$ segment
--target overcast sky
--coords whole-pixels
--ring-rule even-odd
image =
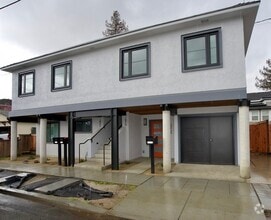
[[[7,8],[0,10],[0,67],[51,52],[103,37],[101,32],[105,30],[105,20],[110,20],[113,10],[118,10],[123,18],[126,22],[131,30],[185,17],[197,14],[227,7],[240,3],[249,1],[238,0],[148,0],[21,0],[21,1]],[[255,24],[246,59],[247,79],[248,92],[258,91],[255,87],[255,77],[259,71],[265,64],[266,59],[271,58],[271,45],[270,41],[271,31],[271,20],[261,23]],[[11,74],[0,71],[0,98],[11,98]],[[259,21],[271,17],[271,0],[262,0],[256,21]],[[0,0],[0,8],[14,1],[16,0]]]

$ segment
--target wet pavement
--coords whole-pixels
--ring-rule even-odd
[[[37,220],[35,219],[44,220],[71,220],[78,219],[82,220],[93,219],[103,219],[118,220],[124,218],[120,218],[103,214],[93,213],[74,209],[62,206],[59,206],[59,204],[45,202],[45,201],[22,198],[16,196],[8,195],[0,193],[0,219],[5,220],[17,219],[22,220]]]
[[[79,209],[86,209],[95,212],[117,216],[132,219],[265,219],[263,207],[270,211],[271,201],[270,161],[270,155],[265,158],[266,165],[262,164],[260,158],[257,154],[253,160],[252,179],[248,180],[239,179],[238,170],[240,169],[236,166],[225,166],[224,171],[222,166],[216,170],[217,175],[213,174],[213,167],[208,171],[207,167],[203,166],[197,171],[193,172],[196,166],[191,165],[185,169],[178,170],[179,165],[172,173],[165,175],[147,175],[143,173],[147,167],[146,162],[135,166],[135,171],[131,166],[126,173],[124,169],[120,172],[98,171],[82,168],[62,167],[49,165],[33,164],[27,164],[5,161],[0,161],[0,168],[51,175],[79,178],[90,180],[124,184],[129,184],[137,186],[135,190],[131,191],[125,198],[110,210],[106,210],[100,207],[96,207],[89,205],[77,204],[62,198],[54,197],[49,198],[44,195],[29,194],[25,192],[25,196],[32,196],[47,199],[52,199],[58,202],[75,207]],[[197,179],[195,172],[201,172]],[[190,176],[185,177],[181,175],[187,175],[190,171]]]

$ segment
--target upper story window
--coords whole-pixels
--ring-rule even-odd
[[[150,43],[145,43],[147,44],[143,44],[125,48],[120,49],[120,79],[122,80],[126,79],[135,78],[145,77],[150,75]]]
[[[218,67],[222,65],[221,36],[221,29],[220,28],[202,32],[185,35],[182,36],[182,49],[183,47],[182,56],[182,65],[183,71],[186,71],[198,69],[202,69],[214,67]]]
[[[72,75],[72,62],[70,61],[66,62],[53,65],[52,66],[52,91],[54,91],[66,89],[70,89],[71,87],[72,81],[71,83]]]
[[[35,75],[35,71],[33,70],[30,71],[22,73],[19,73],[18,95],[21,96],[23,96],[34,95],[34,91],[35,85],[34,87]]]

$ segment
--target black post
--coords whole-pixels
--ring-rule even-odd
[[[67,143],[65,140],[64,145],[64,165],[67,166],[68,165],[67,160]]]
[[[112,144],[111,161],[112,165],[111,163],[112,170],[119,170],[119,154],[118,137],[118,123],[119,125],[118,118],[118,110],[116,109],[111,109],[111,128]]]
[[[74,116],[73,112],[69,112],[68,127],[68,133],[69,143],[68,160],[68,165],[70,166],[74,166],[75,162],[75,151],[74,147],[75,143],[74,136],[74,119],[73,115]]]
[[[155,172],[155,168],[154,153],[154,144],[150,144],[149,146],[150,150],[151,164],[151,173],[154,174]]]
[[[61,154],[61,143],[58,143],[58,165],[59,165],[63,164],[61,162],[62,159]]]

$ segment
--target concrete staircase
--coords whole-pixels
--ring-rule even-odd
[[[103,164],[103,146],[101,146],[95,154],[94,157],[89,160],[90,161],[94,161],[101,164],[102,166]],[[108,144],[107,144],[104,146],[105,150],[105,164],[106,166],[111,164],[111,142]]]

